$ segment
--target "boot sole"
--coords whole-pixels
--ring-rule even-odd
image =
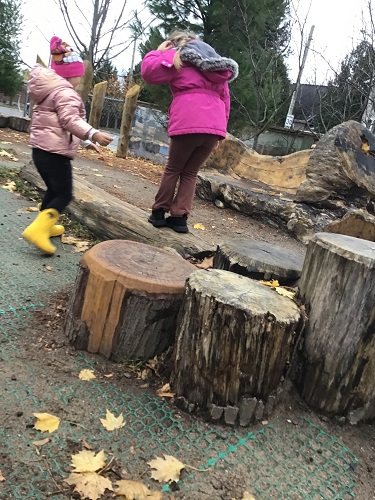
[[[40,250],[49,255],[54,255],[55,251],[56,253],[56,248],[53,246],[47,249],[47,248],[39,244],[40,243],[27,233],[29,232],[24,231],[22,234],[22,236],[28,243],[32,244],[38,248]]]
[[[148,218],[148,222],[152,224],[154,227],[158,228],[162,227],[166,227],[166,225],[167,225],[165,220],[155,220]]]
[[[189,233],[189,230],[187,226],[170,225],[166,224],[166,228],[167,227],[173,230],[178,233]]]

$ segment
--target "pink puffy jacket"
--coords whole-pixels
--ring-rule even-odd
[[[183,67],[178,71],[173,65],[173,60],[175,53],[175,49],[170,49],[164,52],[157,50],[150,51],[143,59],[141,67],[142,78],[150,84],[169,84],[173,96],[173,100],[169,110],[169,119],[168,132],[169,136],[197,133],[213,134],[225,138],[230,109],[230,99],[228,81],[232,76],[232,72],[228,68],[220,71],[203,71],[188,63],[184,63]]]
[[[68,157],[73,159],[76,155],[80,141],[87,139],[92,128],[85,120],[86,114],[82,99],[69,82],[58,75],[53,70],[37,64],[30,73],[30,79],[27,86],[30,97],[36,104],[33,109],[29,142],[31,146]]]

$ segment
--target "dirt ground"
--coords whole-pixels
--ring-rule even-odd
[[[25,364],[29,362],[37,369],[43,368],[43,374],[38,381],[38,394],[49,393],[52,387],[71,385],[76,378],[74,365],[78,353],[70,347],[63,331],[63,319],[70,292],[69,288],[55,296],[51,296],[48,306],[35,312],[30,321],[19,345],[19,357],[11,369],[6,371],[0,369],[0,376],[22,382],[22,376],[26,377]],[[101,157],[88,151],[81,151],[74,165],[75,173],[119,198],[145,210],[149,211],[163,168],[148,161],[131,158],[124,160],[116,158],[109,150],[104,150]],[[300,398],[293,387],[288,386],[284,398],[272,417],[286,426],[294,425],[298,434],[298,418],[304,417],[345,445],[358,458],[358,465],[354,464],[352,473],[356,480],[355,497],[362,500],[375,499],[375,429],[374,425],[343,426],[310,410]],[[228,209],[218,209],[212,204],[196,199],[189,225],[193,232],[214,245],[224,237],[247,237],[272,243],[297,252],[303,255],[306,247],[277,228],[271,228],[255,220]],[[241,499],[245,490],[251,491],[250,479],[252,473],[239,468],[208,473],[195,480],[190,492],[177,490],[164,496],[169,499],[222,499]],[[142,379],[138,370],[128,366],[116,364],[96,356],[87,356],[95,364],[95,370],[101,373],[103,384],[111,384],[120,391],[126,387],[140,397],[145,386],[153,393],[166,382],[162,371],[157,375],[151,369],[146,380]],[[8,407],[6,403],[0,406],[0,420],[5,428],[20,433],[30,430],[32,415],[15,406]],[[6,129],[0,130],[0,147],[11,147],[19,161],[29,161],[30,151],[27,145],[27,135]],[[61,409],[65,414],[66,419],[91,425],[94,406],[88,401],[86,406],[65,406]],[[114,480],[121,478],[143,481],[145,466],[144,461],[137,474],[128,475],[122,463],[110,470]],[[0,450],[0,470],[4,476],[11,473],[11,467],[7,466],[9,457],[5,457],[4,450]],[[62,487],[61,479],[55,475],[57,498],[78,498],[65,490],[59,496],[59,491]],[[71,441],[71,452],[77,452],[80,444],[79,439]],[[225,436],[228,427],[217,426],[218,435]],[[180,413],[171,400],[166,403],[176,412],[177,418]],[[205,225],[204,231],[192,228],[197,223]],[[319,498],[306,496],[293,496],[293,498]],[[44,498],[54,498],[50,491]],[[110,379],[103,378],[108,373],[112,374]],[[188,419],[194,420],[194,416],[183,416]],[[253,433],[262,426],[254,426]],[[189,458],[194,464],[194,454]],[[94,433],[95,428],[87,427]],[[89,441],[90,434],[84,437]],[[76,397],[85,397],[78,393]],[[334,497],[340,500],[345,497]]]

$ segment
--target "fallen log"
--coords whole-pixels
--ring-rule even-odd
[[[160,354],[173,343],[176,330],[177,318],[184,292],[185,280],[196,268],[181,257],[165,250],[131,241],[113,240],[99,243],[86,252],[81,260],[74,290],[68,307],[65,324],[65,333],[75,347],[93,353],[98,353],[115,360],[134,359],[146,360]]]
[[[178,234],[168,228],[156,229],[147,221],[148,213],[128,203],[121,201],[100,188],[78,177],[73,172],[74,198],[66,210],[93,232],[97,236],[102,239],[123,239],[135,241],[159,247],[171,247],[184,257],[194,256],[200,258],[214,253],[215,248],[205,242],[201,239],[191,234]],[[31,161],[20,171],[20,176],[35,186],[41,191],[45,191],[45,185]]]
[[[300,317],[300,311],[296,304],[290,299],[280,295],[266,286],[248,278],[226,271],[213,269],[208,271],[199,270],[191,274],[187,281],[178,325],[171,384],[178,400],[185,403],[189,409],[197,408],[209,411],[212,419],[218,420],[221,414],[227,413],[225,420],[229,423],[235,423],[238,415],[243,425],[247,425],[253,417],[253,411],[260,419],[264,414],[264,408],[273,401],[282,378],[285,374],[294,349]],[[256,409],[252,401],[260,408]]]
[[[337,234],[319,233],[310,240],[299,285],[301,298],[305,303],[309,319],[306,326],[304,347],[299,368],[298,384],[303,397],[309,405],[329,416],[348,416],[353,412],[361,412],[363,420],[375,417],[375,260],[375,244],[369,241]]]

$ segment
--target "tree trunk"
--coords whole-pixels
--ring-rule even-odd
[[[80,95],[85,105],[86,103],[92,86],[93,74],[93,69],[92,65],[89,60],[85,59],[84,61],[85,71],[84,77],[82,78],[80,83],[77,87],[77,91]]]
[[[128,90],[126,94],[124,107],[123,112],[119,138],[116,156],[122,158],[126,158],[129,144],[132,125],[132,121],[135,113],[137,102],[138,96],[140,92],[140,85],[135,84]]]
[[[218,247],[213,262],[213,268],[227,270],[251,278],[269,280],[274,279],[279,281],[281,285],[293,284],[301,275],[303,263],[303,257],[289,250],[265,243],[242,238],[225,240]]]
[[[372,242],[338,234],[317,233],[309,244],[300,281],[300,292],[302,300],[306,303],[309,319],[306,329],[302,363],[298,382],[303,396],[308,404],[328,415],[348,415],[351,411],[362,410],[364,418],[370,417],[375,405],[375,248]]]
[[[89,123],[93,128],[98,129],[100,126],[100,121],[103,109],[105,96],[107,88],[108,82],[107,81],[96,84],[94,88],[89,119]]]
[[[180,312],[178,331],[171,382],[177,397],[185,399],[185,403],[190,409],[197,407],[203,410],[211,410],[211,417],[217,419],[218,412],[230,414],[234,424],[239,413],[241,425],[248,425],[257,406],[266,407],[272,401],[289,364],[294,348],[300,316],[299,309],[293,301],[278,294],[268,287],[248,278],[227,271],[217,270],[205,271],[201,270],[192,274],[187,281],[184,300]],[[261,419],[264,411],[258,414]]]
[[[75,289],[68,308],[65,325],[65,333],[76,348],[116,359],[148,359],[160,354],[173,342],[176,330],[177,317],[183,295],[186,278],[197,268],[181,258],[167,251],[131,241],[114,240],[100,243],[92,248],[83,256],[77,277]]]

